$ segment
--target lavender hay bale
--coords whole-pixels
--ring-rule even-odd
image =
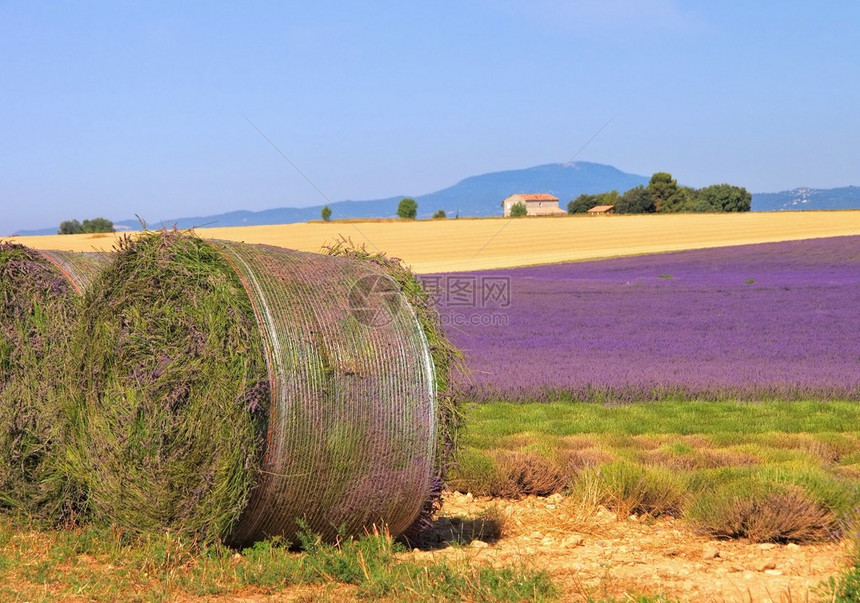
[[[16,244],[0,243],[0,386],[0,508],[19,510],[37,519],[55,523],[62,522],[75,512],[80,493],[68,479],[63,469],[63,459],[67,434],[60,409],[68,393],[66,380],[70,352],[69,341],[79,313],[79,293],[83,292],[99,268],[107,262],[108,254],[88,254],[54,251],[35,251]]]
[[[82,323],[91,334],[81,339],[86,365],[74,420],[76,441],[71,455],[77,474],[88,485],[90,505],[96,518],[129,529],[143,531],[173,530],[207,540],[222,539],[239,546],[276,534],[294,542],[301,522],[330,540],[340,533],[358,534],[372,526],[386,524],[395,535],[412,526],[430,496],[436,469],[438,420],[433,358],[418,319],[397,286],[377,291],[372,283],[388,278],[381,267],[356,260],[232,242],[208,242],[177,232],[160,232],[121,242],[117,261],[100,276],[86,300]]]

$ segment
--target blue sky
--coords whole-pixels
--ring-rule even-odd
[[[323,204],[324,200],[247,121],[262,130],[332,201],[428,193],[475,174],[566,161],[609,120],[613,120],[576,159],[610,164],[638,175],[667,170],[691,187],[729,181],[759,193],[805,186],[826,188],[860,183],[860,3],[633,0],[466,0],[429,3],[258,2],[0,1],[0,234],[101,215],[117,221],[138,214],[150,221],[236,210]]]

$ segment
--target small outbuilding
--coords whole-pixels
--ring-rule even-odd
[[[568,212],[558,207],[559,199],[553,195],[545,194],[515,194],[508,197],[503,201],[504,214],[505,218],[511,215],[511,208],[518,203],[522,203],[526,208],[528,217],[529,216],[564,215]]]
[[[609,215],[614,213],[614,205],[598,205],[588,210],[588,213],[592,215]]]

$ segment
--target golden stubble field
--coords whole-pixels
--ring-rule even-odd
[[[342,236],[403,260],[418,273],[478,270],[577,261],[691,249],[860,234],[860,210],[840,211],[781,212],[729,214],[692,214],[504,219],[500,218],[403,221],[354,221],[316,222],[281,225],[197,229],[201,237],[268,244],[318,253],[322,246]],[[55,235],[51,236],[15,237],[16,241],[34,248],[80,251],[110,250],[116,239],[112,235]]]

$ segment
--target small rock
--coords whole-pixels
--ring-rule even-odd
[[[765,574],[775,576],[782,576],[783,572],[781,570],[775,569],[768,569],[764,571]]]
[[[546,507],[546,509],[550,510],[554,510],[556,507],[556,505],[554,504],[547,504]]]
[[[720,556],[720,552],[717,548],[713,547],[709,547],[704,550],[702,557],[703,560],[710,560],[718,558]]]
[[[633,514],[631,514],[628,518],[629,521],[638,521],[638,519],[637,515]]]
[[[471,502],[473,499],[474,498],[471,492],[469,494],[468,492],[465,496],[466,501]]]
[[[536,540],[540,540],[544,538],[544,535],[540,532],[538,531],[534,531],[529,537]]]
[[[786,547],[788,549],[795,550],[800,548],[801,547],[797,544],[792,542],[792,543],[787,544]]]
[[[558,503],[562,501],[563,500],[563,496],[561,494],[557,493],[551,495],[546,498],[547,501],[551,503]]]
[[[554,540],[552,538],[548,537],[544,537],[541,541],[541,545],[546,546],[550,546],[554,544]]]
[[[773,559],[769,559],[759,563],[756,567],[757,571],[762,572],[768,570],[772,570],[776,569],[776,563]]]
[[[764,543],[759,545],[760,550],[770,550],[776,547],[777,546],[773,543]]]
[[[575,535],[564,538],[561,543],[561,546],[565,548],[574,548],[579,546],[583,544],[584,540],[581,536]]]
[[[473,548],[477,549],[488,548],[490,545],[486,542],[479,540],[474,540],[470,543],[470,547]]]
[[[242,558],[242,557],[241,553],[237,552],[233,555],[233,559],[236,560],[241,560]]]

